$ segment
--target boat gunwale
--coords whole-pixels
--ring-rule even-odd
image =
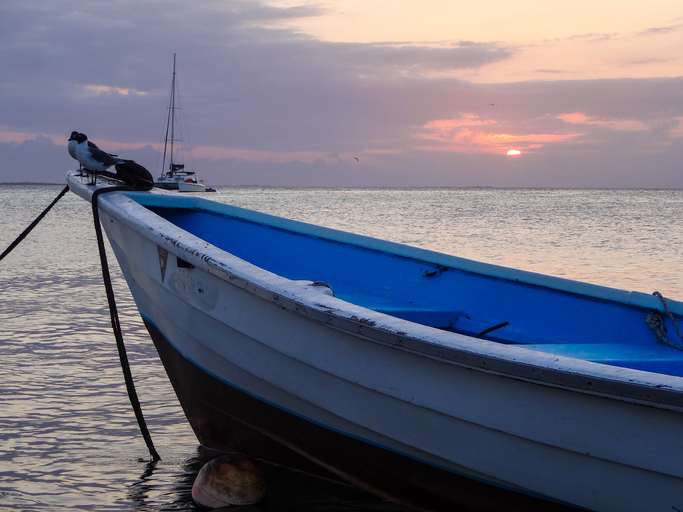
[[[683,412],[683,378],[674,376],[603,364],[541,352],[516,345],[508,345],[441,330],[385,314],[321,293],[320,289],[270,272],[205,241],[156,214],[130,196],[164,196],[163,205],[171,207],[196,202],[200,198],[182,198],[169,193],[114,192],[100,197],[100,208],[106,213],[175,255],[181,250],[182,258],[226,282],[237,286],[281,307],[350,334],[387,346],[474,370],[542,385]],[[66,176],[72,191],[88,201],[95,188],[82,183],[74,173]],[[225,205],[230,210],[234,209],[302,227],[311,225]],[[332,232],[409,249],[413,248],[358,235],[312,226],[326,233]],[[585,283],[576,283],[624,294],[637,293],[618,290]],[[441,254],[421,249],[415,249],[418,253]],[[552,281],[573,281],[547,276]],[[220,204],[202,199],[201,203]],[[514,271],[544,277],[540,274]],[[489,265],[511,271],[515,270]]]

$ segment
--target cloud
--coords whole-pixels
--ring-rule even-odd
[[[330,9],[318,4],[305,4],[289,6],[275,6],[270,4],[256,3],[245,4],[244,2],[236,2],[233,7],[233,12],[242,12],[246,14],[245,18],[258,22],[267,21],[281,21],[302,18],[323,16],[328,13]]]
[[[572,72],[569,70],[556,69],[546,68],[539,68],[534,70],[535,72],[545,74],[567,74]]]
[[[562,40],[576,41],[599,42],[609,41],[621,37],[621,34],[614,32],[610,33],[585,33],[572,35]]]
[[[149,94],[147,91],[142,91],[134,88],[126,87],[119,87],[110,85],[98,84],[83,84],[82,89],[88,94],[96,95],[111,94],[115,94],[123,96],[127,96],[131,95],[136,96],[145,96]]]
[[[439,46],[380,44],[342,43],[332,43],[328,44],[325,52],[326,58],[332,58],[336,65],[340,65],[352,69],[375,72],[397,71],[404,72],[421,72],[433,70],[437,71],[452,70],[478,67],[505,59],[511,56],[513,52],[511,48],[504,47],[497,43],[452,42],[446,45]]]
[[[192,158],[216,161],[227,160],[233,160],[253,162],[274,163],[296,162],[307,163],[323,163],[331,161],[336,161],[343,157],[339,154],[333,154],[317,151],[271,151],[213,146],[204,146],[200,145],[192,148],[191,153]],[[352,157],[346,155],[347,159]]]
[[[673,120],[675,125],[670,129],[669,134],[671,137],[678,138],[683,138],[683,115],[682,117],[678,117]]]
[[[110,139],[151,140],[161,137],[169,84],[171,52],[177,50],[180,94],[189,142],[276,151],[293,150],[336,151],[357,150],[357,141],[380,138],[411,123],[396,106],[395,101],[423,102],[415,97],[427,80],[425,73],[474,68],[507,58],[513,51],[497,43],[451,42],[432,47],[392,44],[332,43],[314,40],[288,29],[272,27],[293,16],[316,15],[322,11],[316,6],[282,9],[258,2],[235,0],[228,3],[149,2],[142,5],[132,1],[89,3],[71,1],[37,4],[8,0],[0,5],[0,60],[9,72],[0,77],[0,108],[4,123],[20,131],[59,133],[75,129]],[[321,147],[330,140],[338,141],[331,147]],[[388,126],[399,119],[403,126]]]
[[[0,126],[0,143],[10,143],[19,144],[27,141],[33,139],[38,135],[28,132],[17,131],[9,128]]]
[[[654,36],[673,33],[683,29],[683,24],[681,22],[663,26],[650,27],[641,31],[636,34],[638,36]]]
[[[511,148],[522,149],[526,152],[542,149],[545,145],[566,142],[580,137],[581,133],[509,133],[497,121],[490,119],[483,119],[476,114],[466,113],[457,118],[432,120],[424,124],[416,134],[416,138],[427,143],[416,146],[421,150],[428,151],[447,151],[461,153],[473,153],[504,154]]]
[[[39,136],[16,143],[0,141],[0,153],[3,165],[0,169],[0,182],[40,182],[59,183],[64,181],[64,174],[66,169],[74,168],[72,161],[68,155],[64,146],[57,147],[52,140],[46,137]]]
[[[567,41],[584,42],[594,42],[598,43],[621,40],[670,34],[683,29],[683,22],[681,18],[677,18],[667,25],[648,27],[641,30],[625,32],[596,32],[575,34],[564,37],[551,39],[544,41],[544,43],[555,43]]]
[[[457,118],[445,119],[438,119],[427,122],[422,127],[426,133],[425,138],[432,138],[436,140],[441,140],[448,137],[452,132],[465,127],[469,128],[473,127],[490,126],[498,123],[492,119],[482,119],[478,114],[472,113],[464,113]]]
[[[650,58],[644,58],[630,59],[623,61],[623,64],[629,66],[636,65],[634,66],[648,65],[668,63],[675,62],[676,58],[652,57]]]
[[[680,46],[680,37],[683,24],[680,20],[673,20],[668,24],[648,27],[644,22],[641,29],[609,33],[605,32],[582,33],[521,44],[510,58],[486,67],[475,76],[477,80],[491,82],[537,80],[544,80],[554,74],[558,77],[574,79],[587,79],[676,77],[681,75],[681,55],[674,50]]]
[[[593,117],[581,112],[574,112],[570,113],[563,113],[557,116],[557,118],[569,124],[578,125],[592,126],[619,131],[644,131],[648,130],[648,126],[641,121],[633,119],[605,119]]]

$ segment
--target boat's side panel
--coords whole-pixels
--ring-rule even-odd
[[[183,357],[157,328],[148,323],[148,328],[176,392],[201,443],[216,450],[236,451],[314,472],[325,471],[350,481],[387,499],[409,505],[420,510],[460,510],[464,506],[469,510],[544,511],[565,510],[564,506],[537,499],[460,476],[378,447],[347,435],[324,428],[254,397],[253,391],[264,385],[238,368],[232,368],[233,379],[250,388],[250,392],[212,376]],[[301,462],[315,460],[316,468],[309,468]],[[235,378],[234,374],[242,374],[242,379]]]
[[[178,268],[174,256],[168,255],[163,273],[157,246],[105,215],[103,220],[140,311],[175,352],[192,365],[228,386],[255,391],[255,398],[319,426],[448,471],[463,473],[586,507],[605,510],[640,510],[645,499],[652,511],[683,507],[681,418],[677,413],[535,384],[461,367],[371,342],[353,334],[338,331],[258,297],[196,268]],[[260,427],[276,433],[277,427],[263,417]],[[202,432],[201,421],[192,417],[196,429]]]

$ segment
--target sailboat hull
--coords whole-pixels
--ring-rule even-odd
[[[154,185],[155,187],[166,190],[178,190],[178,183],[167,182],[161,181],[156,181]]]
[[[179,182],[178,185],[178,190],[181,192],[203,192],[208,191],[206,187],[203,183],[197,182]]]

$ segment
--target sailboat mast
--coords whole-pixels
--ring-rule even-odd
[[[169,129],[173,130],[174,120],[174,112],[175,108],[174,104],[175,80],[175,61],[176,55],[174,52],[173,57],[173,66],[172,85],[169,100],[169,106],[167,112],[167,119],[164,142],[163,158],[162,160],[161,175],[163,176],[166,169],[165,165],[169,141]],[[169,170],[171,174],[173,173],[172,166],[172,141],[171,143],[171,163],[169,166]],[[172,131],[171,142],[173,139],[173,133]]]
[[[171,174],[174,174],[173,156],[174,142],[174,131],[175,109],[176,71],[176,52],[173,55],[173,64],[172,83],[171,102],[170,113],[171,119],[170,128],[171,132],[170,143],[170,166]]]

